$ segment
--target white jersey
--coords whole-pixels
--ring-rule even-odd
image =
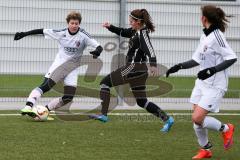
[[[79,28],[79,32],[73,35],[69,34],[68,29],[66,28],[61,30],[48,29],[44,29],[43,32],[46,39],[53,39],[58,41],[58,53],[60,58],[67,59],[74,57],[81,57],[83,53],[83,50],[88,46],[90,46],[94,48],[95,49],[99,44],[96,40],[92,39],[90,35],[83,29]]]
[[[200,39],[200,43],[193,55],[192,58],[194,60],[198,63],[200,64],[200,70],[202,70],[208,68],[213,67],[221,63],[225,60],[228,60],[237,58],[237,56],[236,55],[227,42],[224,35],[223,34],[219,29],[217,29],[213,31],[207,36],[203,34]],[[222,89],[226,92],[228,85],[228,75],[227,70],[223,70],[223,71],[218,72],[209,78],[205,80],[201,80],[197,79],[198,82],[199,80],[199,83],[204,83],[210,86],[217,88]]]
[[[82,29],[79,28],[79,32],[73,35],[69,34],[68,30],[67,28],[62,30],[44,29],[43,31],[45,38],[49,39],[53,39],[58,41],[58,47],[59,49],[54,61],[45,75],[46,78],[50,78],[56,82],[56,83],[61,80],[63,79],[64,81],[64,85],[71,86],[77,86],[78,73],[77,69],[80,65],[81,56],[82,56],[84,49],[88,46],[93,47],[94,49],[98,47],[100,44],[95,40],[91,38],[89,34]]]

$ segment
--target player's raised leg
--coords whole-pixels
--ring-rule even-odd
[[[171,128],[174,123],[174,118],[170,116],[169,117],[165,111],[164,111],[158,106],[154,103],[150,101],[146,98],[146,89],[145,82],[140,83],[145,85],[137,85],[137,86],[131,83],[130,82],[132,93],[133,93],[135,98],[136,98],[137,105],[145,109],[150,113],[160,118],[164,123],[164,124],[161,130],[160,131],[164,132],[168,132]]]
[[[172,116],[168,116],[162,109],[152,102],[148,101],[147,98],[137,98],[136,100],[138,105],[143,108],[145,108],[148,112],[153,114],[154,115],[160,118],[164,123],[164,124],[161,130],[159,131],[166,132],[170,131],[171,128],[174,123],[174,118]]]

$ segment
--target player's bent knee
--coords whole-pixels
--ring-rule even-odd
[[[72,102],[73,98],[74,97],[69,95],[65,95],[62,97],[62,101],[64,105],[68,103]]]
[[[137,100],[136,98],[137,105],[143,108],[144,108],[146,103],[147,103],[147,99],[145,98],[138,98]]]
[[[42,90],[43,93],[47,92],[56,84],[53,80],[49,78],[45,78],[44,82],[38,87]]]
[[[100,83],[101,88],[102,86],[105,87],[103,86],[108,86],[109,88],[112,87],[112,83],[111,80],[110,75],[106,75],[108,76],[104,77]]]
[[[201,126],[203,121],[202,117],[197,115],[194,115],[193,113],[192,118],[192,122],[196,124]]]

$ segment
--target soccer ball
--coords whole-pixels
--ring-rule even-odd
[[[32,110],[36,115],[36,117],[34,117],[34,120],[39,121],[46,121],[48,117],[49,113],[48,109],[45,107],[41,105],[36,105],[38,106],[34,106],[32,109]]]

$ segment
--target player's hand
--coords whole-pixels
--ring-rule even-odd
[[[158,69],[157,71],[157,67],[153,66],[150,66],[148,71],[150,76],[156,76],[157,74]]]
[[[181,64],[177,64],[175,65],[169,69],[168,69],[166,73],[166,77],[169,77],[170,74],[177,72],[182,68]]]
[[[90,52],[90,54],[92,54],[94,59],[98,58],[103,50],[102,46],[100,45],[98,46],[97,46],[95,50]]]
[[[97,59],[100,54],[101,53],[95,52],[97,51],[93,51],[89,53],[93,55],[93,59]]]
[[[201,71],[199,71],[197,76],[199,79],[204,80],[212,76],[216,73],[216,68],[214,67],[210,67],[212,68],[207,68]]]
[[[103,27],[108,28],[109,28],[111,24],[108,22],[104,22],[102,25]]]
[[[17,32],[14,37],[14,40],[19,40],[26,36],[25,32]]]

